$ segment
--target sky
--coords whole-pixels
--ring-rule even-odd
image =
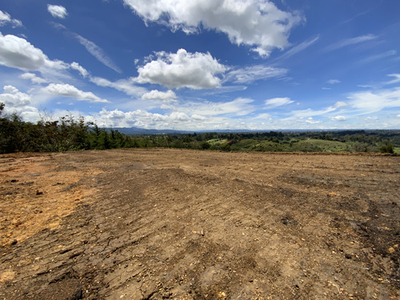
[[[354,129],[400,129],[400,0],[147,0],[79,0],[57,1],[29,0],[2,0],[0,4],[0,102],[5,104],[6,113],[18,113],[25,121],[52,120],[66,115],[79,116],[102,127],[136,127],[150,129],[169,129],[195,131],[215,130]]]

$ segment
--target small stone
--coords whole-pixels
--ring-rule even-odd
[[[15,245],[19,242],[15,239],[11,241],[10,245]]]
[[[392,254],[396,252],[397,251],[393,248],[395,247],[390,247],[388,250],[389,253]]]

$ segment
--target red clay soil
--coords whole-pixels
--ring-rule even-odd
[[[0,299],[266,299],[400,299],[400,156],[354,155],[234,153],[164,149],[134,150],[91,151],[48,154],[16,154],[0,156]]]

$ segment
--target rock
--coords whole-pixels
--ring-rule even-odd
[[[388,249],[388,253],[392,254],[396,252],[397,251],[393,248],[395,247],[391,247]]]
[[[80,284],[75,291],[69,299],[70,300],[77,300],[82,299],[83,296],[82,287]]]
[[[299,223],[296,220],[289,216],[287,216],[283,218],[282,217],[281,222],[285,225],[296,225]]]

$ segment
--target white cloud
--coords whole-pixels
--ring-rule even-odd
[[[363,59],[358,62],[360,63],[368,63],[385,58],[398,54],[396,53],[398,52],[394,50],[390,50],[379,54],[370,56]]]
[[[352,38],[344,39],[340,41],[325,48],[326,51],[331,51],[335,50],[348,46],[365,42],[376,39],[378,37],[377,36],[370,34],[366,35],[365,35]]]
[[[322,122],[323,121],[317,120],[319,121],[312,119],[314,118],[310,117],[304,122],[311,124],[318,124]]]
[[[399,118],[400,118],[400,114],[396,116],[398,117]]]
[[[31,104],[31,97],[27,94],[21,92],[20,93],[18,89],[13,86],[9,85],[3,87],[4,93],[0,95],[0,102],[5,104],[7,108],[8,107],[13,107],[11,108],[25,106]]]
[[[330,118],[332,119],[330,120],[337,121],[345,121],[348,119],[344,116],[335,116]]]
[[[3,87],[4,92],[0,96],[0,103],[5,103],[5,113],[10,114],[16,113],[22,117],[25,121],[36,122],[40,117],[39,111],[30,104],[32,104],[32,100],[31,96],[25,93],[20,92],[18,89],[10,85],[8,85]]]
[[[22,38],[13,35],[9,35],[3,36],[0,32],[0,64],[8,67],[20,69],[26,71],[34,71],[43,70],[44,68],[51,69],[68,69],[69,65],[63,62],[57,60],[51,61],[40,49],[36,48],[26,40]]]
[[[287,59],[288,58],[306,49],[312,45],[319,40],[319,36],[316,37],[305,41],[296,46],[295,46],[276,59],[277,60]]]
[[[276,77],[278,78],[282,77],[287,74],[287,69],[279,68],[274,68],[269,66],[259,65],[248,67],[245,68],[230,71],[226,76],[226,81],[231,81],[235,83],[244,84],[249,84],[255,81],[260,80],[266,80],[270,78]]]
[[[164,115],[156,113],[151,113],[143,110],[139,110],[124,112],[117,109],[110,111],[104,109],[96,115],[93,115],[93,118],[99,126],[110,127],[131,127],[133,126],[143,128],[161,129],[174,128],[196,127],[199,121],[203,120],[196,116],[190,116],[182,112],[173,112],[168,115]]]
[[[169,88],[178,88],[187,87],[193,89],[206,89],[219,87],[221,84],[221,79],[215,76],[222,73],[228,68],[218,63],[216,59],[212,57],[210,53],[188,53],[185,49],[180,49],[176,53],[156,52],[157,59],[150,62],[143,66],[138,68],[139,76],[135,79],[139,84],[147,83],[158,84],[166,86]]]
[[[357,92],[353,93],[348,96],[349,104],[353,107],[359,110],[363,113],[371,113],[380,111],[384,109],[389,108],[400,107],[400,86],[392,89],[386,89],[374,91],[373,90],[362,92]]]
[[[331,85],[336,84],[337,84],[341,82],[340,80],[335,79],[331,79],[326,82],[329,84],[333,84]]]
[[[0,64],[8,67],[17,68],[25,70],[37,70],[41,67],[45,65],[48,60],[47,56],[39,49],[36,48],[24,39],[18,37],[13,35],[9,35],[3,36],[0,32]]]
[[[385,83],[385,85],[393,84],[398,83],[400,83],[400,74],[390,74],[387,76],[391,77],[395,78],[394,79],[390,81]]]
[[[336,102],[333,106],[329,106],[329,107],[318,110],[307,109],[305,110],[297,110],[292,112],[294,118],[305,118],[309,117],[322,115],[336,111],[341,108],[343,108],[349,106],[349,104],[345,102]]]
[[[23,25],[21,21],[16,19],[12,19],[10,15],[6,12],[4,12],[0,10],[0,27],[3,26],[4,26],[9,23],[11,23],[11,25],[13,28],[18,27],[22,27]]]
[[[103,103],[107,103],[110,101],[103,99],[102,99],[95,95],[91,92],[86,92],[82,91],[71,85],[67,84],[56,84],[52,83],[46,87],[41,89],[41,92],[55,97],[62,97],[73,98],[80,101],[99,102]]]
[[[32,80],[30,81],[35,84],[40,84],[48,82],[46,79],[39,77],[36,74],[27,72],[19,76],[20,78],[28,80]]]
[[[83,37],[78,34],[74,33],[70,33],[86,48],[88,52],[94,56],[95,58],[106,66],[118,73],[122,73],[121,69],[115,64],[111,58],[107,55],[103,49],[98,46],[93,42]]]
[[[60,5],[54,5],[48,4],[47,8],[48,8],[49,13],[55,18],[57,18],[64,19],[68,14],[66,8]]]
[[[82,77],[86,77],[90,74],[89,73],[86,69],[81,66],[76,62],[72,62],[74,63],[71,63],[71,68],[78,71],[81,75]]]
[[[275,108],[281,106],[290,104],[294,102],[290,98],[286,97],[284,98],[277,98],[269,99],[265,101],[266,108],[270,109]]]
[[[249,114],[255,111],[256,109],[252,104],[254,100],[246,98],[238,98],[231,101],[218,103],[214,102],[204,101],[206,102],[187,102],[183,105],[179,105],[179,110],[184,112],[190,115],[211,116],[229,115],[240,116],[244,116]]]
[[[146,22],[156,22],[170,27],[172,31],[181,30],[189,34],[198,32],[200,28],[211,29],[225,33],[231,42],[238,45],[245,45],[254,47],[251,50],[264,57],[268,57],[271,51],[275,48],[283,49],[289,45],[288,38],[290,32],[293,27],[305,20],[298,12],[286,12],[279,9],[269,0],[188,0],[154,0],[150,1],[134,0],[123,0],[129,6]]]
[[[176,97],[176,95],[173,91],[169,90],[166,92],[162,92],[157,90],[153,90],[145,94],[143,94],[141,98],[144,100],[161,100],[167,102],[173,101]]]
[[[141,96],[146,93],[148,92],[147,89],[140,87],[136,86],[133,80],[134,79],[123,79],[113,82],[110,81],[106,79],[98,77],[93,77],[89,79],[98,86],[107,87],[113,88],[126,94],[130,96]]]

